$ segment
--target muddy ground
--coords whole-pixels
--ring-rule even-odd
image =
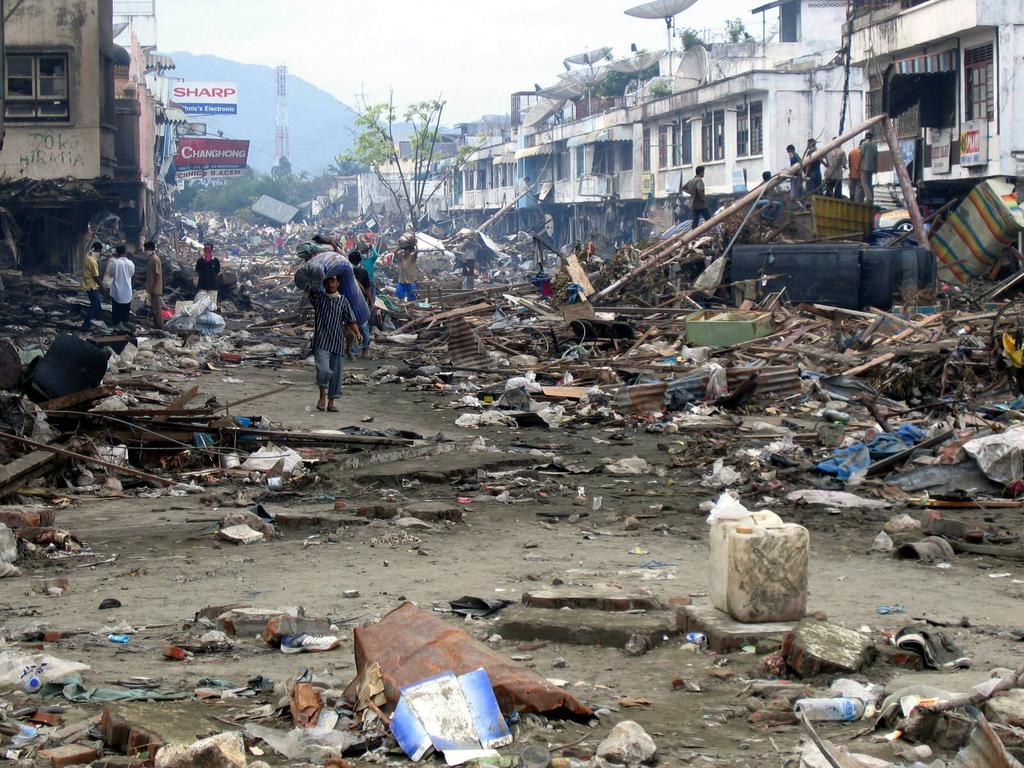
[[[215,521],[233,507],[237,483],[210,485],[206,494],[152,499],[76,497],[57,519],[92,549],[93,558],[23,562],[24,577],[0,581],[0,616],[6,629],[37,621],[65,634],[46,651],[91,665],[90,684],[112,684],[137,675],[156,679],[166,689],[192,691],[202,677],[225,678],[240,683],[261,673],[279,682],[309,666],[316,675],[344,684],[354,673],[350,627],[375,619],[408,599],[428,608],[462,595],[509,598],[556,582],[707,600],[707,526],[696,505],[716,492],[698,486],[693,469],[671,467],[671,455],[661,448],[677,439],[689,441],[686,451],[700,451],[702,438],[650,434],[630,427],[471,430],[454,427],[453,395],[392,384],[348,383],[337,415],[316,412],[311,370],[300,364],[273,369],[242,366],[197,377],[203,397],[215,394],[223,403],[289,384],[288,390],[242,407],[295,430],[359,425],[445,435],[468,443],[481,436],[502,450],[548,449],[567,463],[638,455],[664,469],[664,476],[614,477],[607,474],[542,474],[525,468],[458,488],[443,474],[467,455],[468,447],[426,461],[437,476],[416,479],[400,461],[370,481],[356,481],[330,459],[312,469],[322,483],[297,494],[262,499],[267,509],[330,510],[338,499],[350,506],[382,499],[455,501],[470,495],[464,522],[408,531],[420,539],[419,546],[370,543],[391,529],[383,522],[328,531],[286,531],[282,538],[241,548],[214,540]],[[697,654],[674,639],[641,657],[627,656],[622,649],[551,644],[524,653],[517,642],[500,640],[494,647],[565,683],[582,700],[612,712],[593,727],[568,723],[524,726],[521,740],[557,746],[579,741],[564,754],[588,754],[616,720],[634,718],[655,737],[662,764],[782,765],[791,760],[802,733],[798,726],[765,727],[749,724],[744,681],[765,676],[757,654]],[[895,560],[868,550],[882,523],[898,511],[791,509],[784,502],[772,508],[811,530],[810,609],[851,628],[870,627],[873,634],[897,630],[916,615],[969,617],[972,627],[948,630],[975,665],[971,671],[924,674],[886,666],[871,668],[863,677],[887,684],[907,677],[961,690],[987,676],[990,669],[1018,665],[1022,647],[1008,630],[1024,624],[1024,567],[988,558],[963,556],[948,570]],[[164,660],[160,648],[183,635],[180,625],[206,606],[234,603],[271,607],[299,605],[342,626],[343,645],[333,653],[284,655],[248,638],[233,653],[201,655],[182,663]],[[67,577],[71,590],[61,597],[43,597],[30,590],[34,578]],[[123,621],[140,630],[124,647],[110,643],[101,628]],[[1006,527],[1019,528],[1019,510],[984,512]],[[859,725],[823,726],[824,734],[840,741],[862,729]],[[481,640],[497,632],[489,619],[464,625]],[[348,369],[362,379],[384,360],[358,361]],[[538,516],[538,512],[590,513],[574,523]],[[489,486],[505,486],[515,503],[497,503]],[[697,683],[702,692],[671,689],[674,677]],[[888,603],[905,605],[907,614],[880,615],[877,608]],[[737,448],[748,445],[736,432],[713,436]],[[101,612],[99,603],[110,596],[124,607]],[[243,710],[250,702],[197,705]],[[627,532],[623,517],[637,517],[640,529]],[[619,703],[626,698],[650,702],[629,709]],[[98,711],[98,706],[74,706],[77,711]],[[344,590],[359,590],[356,598],[343,598]],[[760,496],[750,496],[748,506],[759,506]]]

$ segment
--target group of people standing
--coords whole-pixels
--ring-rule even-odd
[[[848,156],[841,146],[834,148],[823,158],[806,163],[807,158],[818,151],[816,140],[809,138],[803,157],[797,154],[793,144],[786,147],[790,165],[804,164],[806,169],[806,190],[804,186],[804,177],[794,180],[793,196],[795,200],[805,194],[821,194],[835,198],[843,198],[843,184],[844,172],[848,170],[849,198],[858,202],[873,203],[873,181],[877,168],[878,149],[872,131],[867,131],[857,147],[852,150]]]
[[[118,244],[107,262],[101,278],[100,261],[105,250],[102,243],[94,242],[84,258],[81,287],[87,294],[89,302],[81,329],[88,332],[102,310],[101,301],[101,290],[107,293],[111,302],[111,320],[114,328],[127,328],[131,323],[131,314],[134,292],[132,282],[136,272],[136,263],[129,255],[126,244]],[[142,247],[146,258],[146,280],[145,289],[148,296],[152,326],[161,330],[164,324],[163,301],[163,266],[154,241],[146,241]],[[197,297],[204,295],[209,297],[211,310],[216,310],[221,267],[220,262],[214,255],[212,244],[206,242],[202,255],[195,264]]]

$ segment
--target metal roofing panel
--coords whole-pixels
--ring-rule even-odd
[[[275,199],[269,196],[264,195],[253,204],[252,209],[253,212],[274,222],[282,225],[291,222],[298,213],[299,208]]]

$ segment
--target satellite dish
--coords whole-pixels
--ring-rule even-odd
[[[541,98],[532,106],[523,120],[522,124],[525,129],[542,123],[561,111],[566,101],[564,98],[557,99],[551,98]]]
[[[708,81],[710,62],[710,58],[706,48],[702,45],[696,44],[687,49],[683,56],[679,66],[674,74],[673,91],[684,91],[696,88]]]
[[[579,65],[592,65],[609,58],[612,50],[612,47],[602,47],[595,50],[573,55],[565,58],[563,62]]]
[[[668,70],[672,72],[672,33],[674,26],[674,17],[694,4],[697,0],[650,0],[650,1],[626,10],[626,14],[637,18],[648,19],[663,19],[666,25],[668,56]]]
[[[653,51],[651,52],[640,53],[631,57],[619,60],[610,65],[610,69],[617,72],[633,74],[641,72],[658,63],[665,51]]]
[[[696,0],[653,0],[626,10],[626,14],[637,18],[650,19],[670,19],[695,4]]]

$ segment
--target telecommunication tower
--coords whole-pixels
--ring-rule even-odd
[[[276,67],[277,88],[276,128],[275,135],[275,155],[278,162],[283,158],[290,160],[290,148],[288,126],[286,91],[287,68],[284,64]]]

